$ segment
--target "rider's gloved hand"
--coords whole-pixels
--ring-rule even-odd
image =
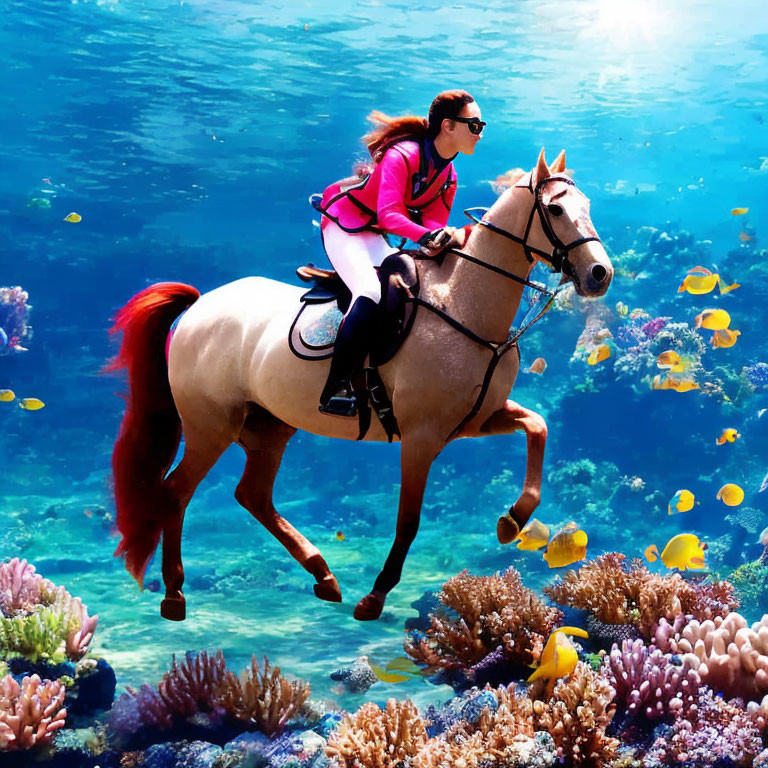
[[[418,241],[422,253],[428,256],[434,256],[447,248],[455,247],[459,247],[463,244],[457,235],[455,228],[446,226],[431,231],[424,234]]]

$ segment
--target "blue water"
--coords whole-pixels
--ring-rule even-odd
[[[768,416],[765,390],[735,397],[741,368],[768,359],[764,336],[767,269],[763,227],[768,211],[768,12],[763,2],[637,2],[620,12],[605,0],[546,2],[308,2],[297,4],[200,1],[156,2],[41,0],[3,3],[0,50],[3,78],[0,114],[0,285],[21,285],[30,295],[34,333],[24,353],[0,357],[0,386],[47,403],[34,413],[0,402],[0,558],[23,555],[102,617],[94,648],[113,663],[121,686],[160,678],[173,652],[221,647],[234,668],[263,653],[290,674],[309,679],[317,696],[335,696],[328,674],[363,653],[382,661],[401,655],[402,623],[416,612],[409,604],[463,568],[483,574],[514,564],[534,588],[552,578],[541,557],[496,543],[495,518],[515,499],[523,478],[526,445],[521,435],[453,443],[439,457],[429,481],[420,533],[380,622],[354,623],[351,608],[370,588],[390,545],[397,503],[398,448],[351,444],[300,434],[290,443],[275,491],[277,507],[320,546],[341,584],[346,602],[338,607],[315,600],[308,575],[233,500],[243,454],[233,447],[212,471],[188,509],[184,543],[189,619],[180,625],[159,618],[159,593],[139,592],[112,553],[118,541],[110,529],[109,457],[122,413],[121,382],[98,373],[117,347],[108,337],[109,320],[133,293],[157,280],[180,280],[203,291],[250,273],[292,282],[297,264],[325,261],[307,197],[341,176],[360,158],[368,111],[424,114],[434,94],[447,87],[464,87],[475,96],[489,125],[474,156],[457,158],[460,183],[451,224],[462,224],[461,209],[494,202],[489,181],[513,166],[532,167],[542,145],[551,160],[563,146],[579,187],[591,198],[593,220],[617,265],[631,262],[602,301],[611,310],[618,301],[687,323],[706,306],[726,307],[742,334],[734,348],[707,351],[703,366],[731,383],[730,401],[701,393],[651,392],[646,383],[570,360],[584,323],[584,308],[551,312],[522,342],[523,367],[543,355],[549,364],[543,377],[521,373],[513,397],[548,418],[546,474],[582,458],[596,466],[592,483],[576,487],[547,477],[537,517],[553,524],[576,520],[590,535],[589,556],[618,547],[632,557],[684,530],[710,541],[710,566],[723,573],[761,553],[756,534],[768,523],[760,482],[768,466]],[[700,263],[743,287],[722,297],[676,293],[686,271]],[[725,481],[742,484],[755,518],[751,532],[732,520],[714,494]],[[380,682],[367,696],[380,702],[393,693],[426,702],[446,693],[416,679],[397,686]],[[655,256],[640,228],[688,233],[697,246]],[[677,488],[691,488],[702,503],[686,515],[668,517],[666,504]],[[737,444],[718,447],[714,440],[727,425],[743,433]],[[636,476],[645,481],[643,492],[630,492],[620,478]],[[79,225],[62,221],[73,210],[83,216]],[[34,198],[50,199],[50,207],[28,207]],[[747,217],[730,216],[736,206],[750,207]]]

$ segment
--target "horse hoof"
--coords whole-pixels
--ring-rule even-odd
[[[498,540],[501,544],[508,544],[514,540],[518,535],[520,531],[520,525],[513,519],[511,509],[507,514],[503,515],[498,518],[496,531]]]
[[[369,621],[378,619],[383,611],[384,604],[384,600],[372,594],[368,594],[357,603],[354,612],[354,618],[359,621]]]
[[[183,598],[164,598],[161,603],[160,609],[161,617],[171,621],[184,621],[186,616],[185,605],[185,599]]]
[[[314,595],[320,599],[332,602],[342,603],[342,598],[340,588],[336,579],[333,575],[328,575],[319,582],[313,585]]]

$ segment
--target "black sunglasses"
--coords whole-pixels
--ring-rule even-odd
[[[474,135],[480,135],[487,124],[485,121],[482,121],[476,117],[467,118],[463,117],[456,117],[452,120],[459,122],[466,123],[470,132]]]

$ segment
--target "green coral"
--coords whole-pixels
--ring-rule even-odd
[[[768,610],[768,567],[758,561],[754,561],[740,566],[730,575],[729,579],[738,592],[743,610],[752,613],[762,613]]]
[[[6,658],[21,656],[35,663],[42,659],[58,663],[66,660],[65,645],[71,622],[69,615],[56,607],[43,606],[35,613],[0,619],[0,655]]]

